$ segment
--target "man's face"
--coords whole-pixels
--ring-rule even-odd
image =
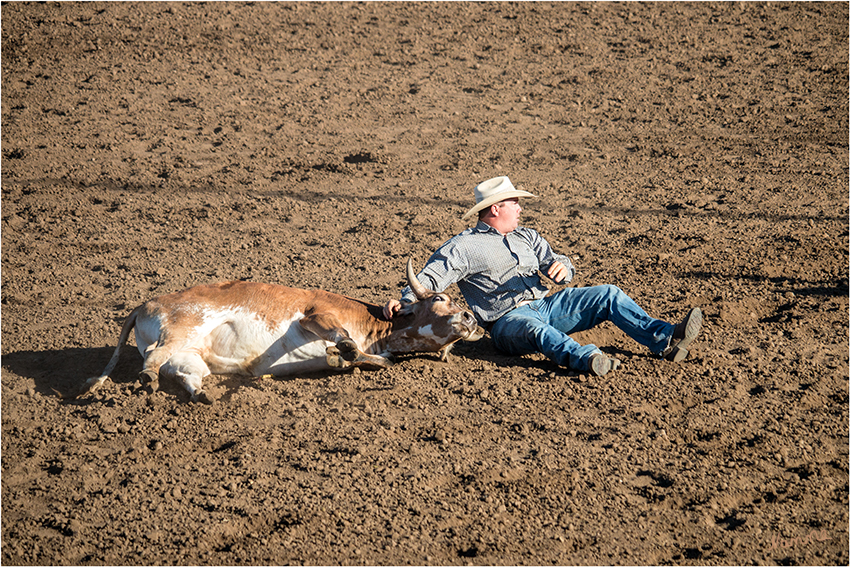
[[[512,198],[499,202],[499,215],[501,230],[504,233],[510,232],[514,230],[518,227],[522,209],[517,198]]]

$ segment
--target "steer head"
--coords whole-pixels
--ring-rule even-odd
[[[485,331],[478,326],[475,318],[471,312],[460,307],[446,294],[430,291],[419,282],[412,267],[412,260],[408,259],[406,270],[408,283],[418,301],[403,306],[394,317],[393,335],[388,345],[390,352],[440,352],[440,358],[445,361],[453,344],[459,340],[474,341],[480,339]]]

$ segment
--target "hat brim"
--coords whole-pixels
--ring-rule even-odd
[[[520,197],[536,197],[536,195],[530,193],[522,190],[511,190],[498,193],[487,198],[478,203],[463,215],[462,219],[464,220],[486,208],[492,205],[508,199]]]

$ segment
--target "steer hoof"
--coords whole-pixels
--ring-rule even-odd
[[[327,358],[326,359],[327,364],[332,368],[342,369],[347,367],[351,365],[341,356],[339,349],[335,346],[331,346],[326,349]]]
[[[202,403],[208,405],[213,405],[213,400],[209,398],[206,392],[202,390],[198,390],[192,397],[192,401],[198,403]]]
[[[142,383],[145,384],[150,383],[154,383],[158,382],[158,377],[159,379],[158,373],[150,369],[144,369],[139,373],[139,377]]]
[[[159,375],[152,370],[142,370],[139,374],[139,378],[142,382],[142,386],[147,394],[152,394],[158,390],[159,390]]]
[[[151,370],[147,369],[140,372],[139,377],[143,385],[144,390],[148,394],[152,394],[157,391],[159,386],[158,379],[159,379],[158,374]]]
[[[450,353],[455,343],[452,343],[442,348],[439,352],[439,357],[440,361],[444,362],[448,362]]]
[[[343,339],[336,344],[341,357],[347,361],[352,362],[358,358],[359,352],[357,345],[352,339]]]

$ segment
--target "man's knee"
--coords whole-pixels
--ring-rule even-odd
[[[615,296],[623,293],[621,289],[617,285],[611,284],[603,284],[597,287],[602,288],[603,293],[609,296]]]
[[[604,303],[610,306],[616,303],[621,299],[627,296],[619,287],[613,284],[603,284],[598,286],[597,285],[599,297],[602,298]]]

